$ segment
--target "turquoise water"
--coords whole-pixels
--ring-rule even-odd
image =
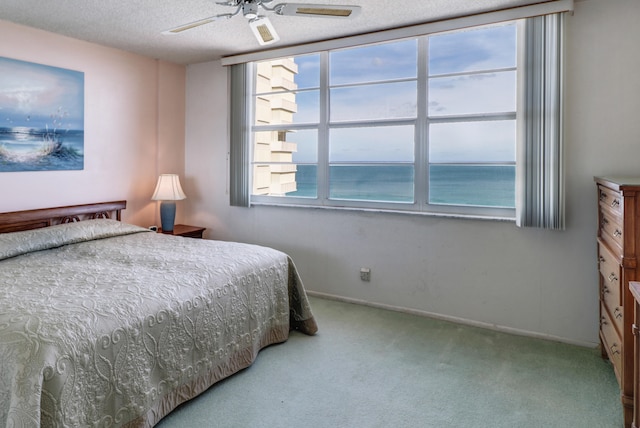
[[[84,130],[55,130],[21,127],[14,127],[10,128],[0,127],[0,172],[60,170],[82,170],[84,166]],[[58,149],[52,151],[49,147],[57,145]]]
[[[429,203],[513,208],[515,204],[515,166],[495,165],[432,165],[429,169]],[[409,165],[387,165],[383,166],[361,165],[330,166],[330,198],[335,199],[409,203],[414,202],[414,167]],[[297,191],[288,193],[287,196],[316,198],[317,194],[317,167],[313,165],[298,165],[296,175]]]

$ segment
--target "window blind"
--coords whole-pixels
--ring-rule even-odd
[[[247,127],[249,123],[248,93],[249,85],[248,72],[250,68],[248,64],[235,64],[229,68],[230,94],[229,98],[230,122],[230,148],[229,152],[230,162],[230,206],[250,207],[250,168],[251,164],[249,134]]]
[[[533,227],[551,229],[565,229],[565,221],[562,118],[562,33],[563,17],[560,13],[526,19],[525,23],[524,86],[519,135],[517,151],[518,157],[518,170],[516,182],[516,225],[523,227]]]

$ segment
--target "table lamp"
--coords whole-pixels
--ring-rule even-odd
[[[177,174],[160,174],[152,199],[153,200],[160,200],[161,202],[160,208],[161,226],[163,232],[173,232],[176,209],[176,200],[182,200],[186,198],[180,184],[179,178]]]

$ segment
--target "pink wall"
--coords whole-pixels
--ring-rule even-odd
[[[0,172],[0,212],[113,200],[128,200],[128,206],[123,215],[125,221],[145,226],[159,223],[156,203],[150,200],[159,173],[177,173],[184,179],[185,90],[186,68],[182,66],[18,25],[0,20],[0,56],[80,71],[85,75],[85,162],[83,171],[15,172]],[[177,221],[181,221],[179,208]]]

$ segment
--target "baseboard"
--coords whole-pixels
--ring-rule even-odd
[[[366,306],[399,312],[441,320],[476,327],[517,335],[559,342],[589,348],[596,348],[598,343],[574,340],[556,336],[503,326],[471,320],[463,318],[451,316],[425,311],[378,303],[335,295],[310,290],[306,290],[307,294],[311,296]]]

